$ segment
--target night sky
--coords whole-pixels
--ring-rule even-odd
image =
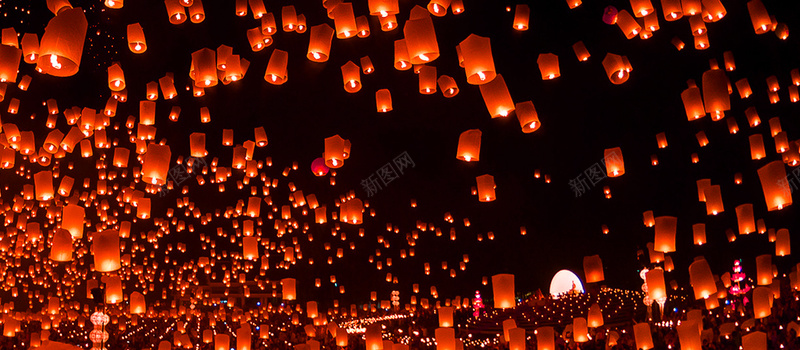
[[[500,273],[514,273],[518,293],[547,289],[551,278],[559,269],[570,269],[583,278],[583,256],[598,254],[604,260],[606,285],[636,289],[642,284],[637,274],[655,232],[642,224],[643,211],[678,217],[677,252],[670,254],[676,268],[665,277],[688,287],[688,266],[694,257],[704,255],[716,275],[731,271],[734,260],[741,258],[746,271],[755,273],[755,256],[775,252],[765,233],[739,237],[735,206],[752,202],[756,219],[763,219],[769,229],[788,228],[793,238],[800,229],[796,206],[768,213],[756,169],[782,157],[776,153],[768,121],[777,116],[791,141],[800,135],[799,106],[789,100],[790,70],[800,67],[800,48],[795,25],[800,23],[799,1],[763,0],[768,12],[791,29],[789,38],[781,41],[773,32],[755,35],[745,1],[724,0],[727,16],[707,25],[710,48],[696,51],[687,17],[671,23],[664,20],[659,1],[654,1],[661,28],[650,39],[626,39],[618,26],[602,23],[605,6],[631,10],[629,1],[587,1],[575,10],[558,0],[530,2],[530,28],[525,32],[512,29],[515,3],[486,0],[464,0],[465,13],[433,18],[441,56],[430,64],[456,81],[461,92],[453,98],[418,93],[418,75],[393,68],[394,41],[403,38],[402,27],[414,5],[427,6],[427,1],[400,1],[399,29],[381,32],[377,16],[369,16],[367,1],[352,1],[355,15],[367,15],[371,32],[368,38],[333,39],[330,60],[321,64],[306,59],[309,33],[284,32],[280,27],[281,6],[293,4],[310,27],[324,22],[334,26],[319,1],[266,1],[267,10],[275,14],[279,29],[269,47],[253,53],[244,33],[261,25],[250,12],[244,17],[236,16],[232,1],[206,1],[204,22],[171,25],[162,0],[129,1],[119,10],[105,8],[100,1],[72,1],[72,6],[85,8],[89,24],[79,74],[63,78],[36,73],[34,65],[21,63],[19,75],[34,78],[27,92],[10,83],[0,109],[1,120],[35,132],[37,149],[49,130],[44,127],[47,111],[42,102],[53,97],[61,110],[57,127],[67,134],[63,110],[75,106],[102,110],[109,97],[106,68],[118,61],[125,73],[129,101],[120,103],[108,134],[133,151],[125,125],[128,114],[136,116],[147,84],[173,72],[178,98],[157,100],[155,141],[166,139],[175,166],[177,156],[189,157],[189,133],[206,132],[207,163],[218,157],[220,166],[231,166],[232,147],[221,146],[222,129],[233,129],[236,145],[253,139],[253,128],[264,126],[270,145],[255,150],[254,160],[273,162],[260,170],[280,184],[269,192],[277,210],[289,203],[289,181],[328,206],[328,223],[320,225],[294,208],[292,218],[311,227],[277,237],[265,203],[261,202],[262,238],[291,246],[297,236],[304,257],[288,269],[270,268],[265,279],[297,278],[300,300],[367,302],[371,290],[386,300],[392,290],[400,290],[402,301],[412,294],[412,284],[419,284],[422,296],[434,285],[442,297],[471,296],[477,289],[490,296],[491,286],[483,286],[480,279]],[[491,119],[477,86],[468,84],[457,58],[455,46],[471,34],[490,37],[496,71],[504,77],[514,102],[533,101],[542,125],[534,133],[523,133],[515,116]],[[725,119],[688,121],[680,95],[691,78],[700,86],[711,59],[724,68],[724,51],[732,51],[737,69],[726,73],[731,83],[747,77],[754,93],[749,99],[741,99],[734,85]],[[220,194],[210,171],[201,187],[193,177],[162,196],[152,194],[152,217],[162,217],[185,195],[204,213],[228,207],[250,197],[250,186],[235,189],[244,172],[235,170]],[[252,64],[242,81],[205,89],[205,97],[192,97],[189,70],[192,52],[225,44]],[[216,218],[206,227],[176,208],[176,216],[194,226],[194,232],[172,230],[159,240],[158,261],[167,253],[179,266],[211,253],[202,246],[199,235],[213,236],[217,251],[241,252],[240,239],[216,237],[217,226],[233,234],[231,219]],[[5,1],[0,6],[0,28],[14,27],[18,33],[42,33],[53,15],[42,1]],[[605,148],[621,147],[626,174],[591,184],[578,196],[568,183],[602,161]],[[313,176],[310,163],[323,154],[323,139],[338,134],[352,143],[351,156],[334,176]],[[340,223],[330,218],[337,200],[351,191],[368,204],[362,225]],[[403,153],[415,164],[370,196],[361,183]],[[362,88],[357,94],[344,91],[340,67],[369,55],[376,72],[361,76]],[[114,149],[95,149],[93,159],[70,153],[60,163],[74,162],[74,169],[60,171],[77,179],[97,178],[96,160],[104,153],[110,162]],[[468,163],[455,158],[459,134],[475,127],[483,132],[479,161]],[[627,82],[616,86],[609,81],[601,63],[607,52],[627,56],[633,68]],[[696,181],[706,178],[721,188],[725,212],[707,216],[704,203],[698,201]],[[289,52],[288,82],[272,86],[263,79],[269,57],[275,48]],[[32,181],[3,168],[0,173],[4,206]],[[148,51],[136,55],[126,48],[126,25],[138,22],[144,28]],[[484,203],[471,193],[477,175],[494,175],[497,200]],[[542,80],[536,61],[540,53],[558,54],[561,76],[551,81]],[[750,159],[748,136],[762,133],[768,156],[758,161]],[[375,91],[386,87],[392,92],[393,112],[376,113]],[[692,245],[692,224],[706,223],[707,245]],[[766,78],[773,75],[778,79],[780,102],[773,104],[768,100]],[[772,259],[781,273],[788,273],[797,260],[791,255]],[[751,129],[743,111],[754,105],[763,123]],[[592,57],[579,63],[571,47],[582,40]],[[153,218],[135,222],[132,233],[155,231]],[[18,154],[15,162],[33,172],[50,168],[31,164]],[[11,97],[22,100],[18,115],[6,113]],[[181,118],[175,123],[167,118],[172,106],[181,106]],[[417,229],[418,221],[442,230],[442,235]],[[665,132],[669,146],[659,150],[655,134]],[[209,107],[211,123],[200,123],[200,107]],[[163,249],[169,244],[186,243],[187,253]],[[283,259],[281,251],[269,251],[271,266]],[[695,135],[703,130],[710,143],[701,148]],[[740,132],[729,134],[727,119],[735,119]],[[346,235],[345,241],[330,234],[337,224]],[[737,240],[729,244],[724,230],[737,232]],[[280,174],[295,161],[299,166],[286,177]],[[93,226],[101,221],[91,209],[86,209]],[[670,42],[677,37],[687,45],[680,51]],[[399,251],[415,249],[415,256],[402,259]],[[345,256],[325,264],[342,247]],[[458,269],[465,253],[470,257],[464,271]],[[398,284],[386,282],[386,272],[398,278]],[[135,218],[135,207],[132,214],[120,214],[121,221]],[[741,173],[743,184],[734,184],[734,174]],[[412,248],[407,237],[419,231]],[[610,188],[611,199],[604,198],[604,185]],[[315,277],[323,280],[320,289],[313,286]],[[425,275],[423,265],[430,262],[431,274]],[[78,267],[87,269],[91,254]],[[651,154],[658,157],[658,166],[651,165]],[[129,170],[139,165],[132,155]],[[115,194],[102,197],[116,204]],[[346,286],[346,294],[339,294],[338,285]],[[399,232],[386,232],[387,223]],[[124,188],[131,178],[118,180]],[[90,246],[86,238],[75,245]],[[260,188],[260,178],[249,181]],[[700,163],[691,163],[695,152]]]

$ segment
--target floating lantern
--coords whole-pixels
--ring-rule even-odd
[[[88,24],[83,9],[79,8],[61,10],[48,24],[41,41],[40,48],[41,52],[38,61],[37,67],[42,73],[60,77],[72,76],[78,72],[80,64]]]
[[[666,253],[675,251],[675,238],[677,230],[677,217],[669,216],[661,216],[655,218],[655,231],[654,250],[660,252]]]
[[[268,82],[274,85],[280,85],[286,82],[288,79],[287,65],[288,61],[288,52],[279,49],[275,49],[270,57],[265,74],[264,79]]]
[[[331,42],[333,37],[334,31],[328,24],[325,23],[311,27],[307,57],[310,60],[316,62],[324,62],[328,60],[330,52]]]
[[[560,71],[558,63],[558,58],[555,54],[549,53],[543,53],[538,56],[537,62],[543,80],[551,80],[560,77]]]
[[[114,230],[105,230],[94,234],[92,241],[92,249],[94,260],[95,269],[99,272],[111,272],[120,269],[120,244],[118,231]]]
[[[453,97],[457,95],[459,91],[458,87],[454,79],[447,75],[441,75],[437,80],[438,85],[440,90],[441,90],[444,97],[449,98]]]
[[[582,62],[586,61],[590,58],[590,54],[582,41],[578,41],[572,46],[578,60]]]
[[[711,185],[703,189],[706,205],[707,211],[707,215],[716,215],[720,213],[724,212],[724,208],[721,194],[721,190],[719,185]]]
[[[495,190],[496,186],[494,182],[494,177],[487,174],[476,177],[478,197],[480,202],[490,202],[496,200],[495,194]]]
[[[342,74],[344,82],[344,89],[349,93],[353,93],[357,92],[361,89],[360,74],[360,68],[356,64],[349,60],[346,64],[341,67]]]
[[[760,179],[768,211],[780,210],[792,204],[791,193],[786,175],[785,167],[782,161],[778,160],[769,163],[757,170]]]
[[[129,49],[134,53],[139,54],[144,53],[147,49],[145,37],[143,29],[139,23],[132,23],[127,26],[127,40]]]
[[[177,0],[165,0],[165,4],[169,18],[170,23],[174,25],[178,25],[184,23],[187,17],[184,6]]]
[[[770,16],[761,0],[752,0],[747,2],[747,6],[750,16],[752,24],[756,34],[762,34],[766,33],[770,31],[772,27],[772,22]]]
[[[602,261],[599,255],[593,255],[591,256],[584,256],[583,263],[584,271],[587,283],[592,283],[599,282],[604,280],[604,274]]]
[[[465,71],[468,83],[474,85],[481,85],[493,81],[496,75],[494,63],[492,55],[490,39],[472,34],[458,45],[463,59]]]
[[[629,77],[629,73],[632,69],[626,57],[610,53],[608,53],[602,62],[604,68],[610,81],[614,84],[621,84],[627,81]]]
[[[388,112],[392,110],[392,103],[391,94],[388,89],[381,89],[376,91],[376,103],[377,111],[383,113]]]
[[[515,106],[502,75],[498,74],[491,82],[480,85],[480,91],[488,110],[492,118],[503,117],[507,117],[509,113],[514,110]]]
[[[54,261],[61,262],[71,261],[73,252],[73,238],[70,232],[65,229],[56,229],[51,242],[50,259]]]
[[[513,24],[513,28],[520,31],[524,31],[528,30],[529,26],[529,22],[530,10],[529,6],[525,4],[517,4],[515,8],[515,14]]]
[[[632,39],[641,32],[642,28],[630,13],[625,10],[621,10],[617,15],[615,24],[616,23],[627,39]]]
[[[408,53],[412,64],[425,64],[434,61],[439,57],[439,48],[433,23],[429,14],[422,7],[416,6],[411,11],[410,18],[405,24],[403,30]]]
[[[608,6],[604,9],[602,18],[603,22],[609,25],[613,25],[617,23],[619,11],[613,6]]]
[[[703,299],[716,294],[716,286],[709,266],[707,260],[700,258],[702,259],[696,260],[689,265],[690,282],[694,291],[695,299]]]
[[[537,130],[541,125],[539,120],[538,115],[532,102],[530,101],[524,101],[526,102],[516,103],[515,108],[516,114],[523,132],[524,133],[531,133]]]
[[[608,177],[617,177],[623,175],[625,172],[624,163],[622,153],[620,147],[608,149],[604,149],[604,158],[603,158],[606,168]]]
[[[647,350],[654,348],[650,326],[647,322],[636,323],[633,327],[636,346],[638,349]]]
[[[514,274],[498,274],[492,276],[492,286],[494,301],[494,307],[503,309],[516,307],[515,296],[515,291]]]
[[[357,25],[353,11],[353,7],[351,3],[341,2],[334,7],[331,13],[333,17],[336,30],[336,38],[343,39],[350,38],[358,32]]]

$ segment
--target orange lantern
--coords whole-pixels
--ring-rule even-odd
[[[496,187],[493,176],[487,174],[476,177],[477,187],[477,191],[480,202],[490,202],[496,200],[495,191]]]
[[[747,234],[755,232],[755,222],[752,204],[743,204],[736,207],[736,212],[738,224],[739,232],[740,235]]]
[[[623,156],[620,147],[608,149],[604,149],[604,162],[606,167],[607,173],[609,177],[617,177],[622,175],[625,173]]]
[[[590,54],[582,41],[578,41],[572,46],[578,60],[582,62],[586,61],[590,58]]]
[[[436,92],[436,88],[437,74],[436,67],[432,66],[421,66],[419,74],[419,92],[422,94],[432,94]]]
[[[480,155],[481,133],[480,129],[471,129],[460,133],[456,159],[463,160],[469,162],[473,160],[478,161]]]
[[[281,279],[280,283],[282,287],[282,300],[296,300],[296,279],[292,278],[285,278]]]
[[[360,74],[360,68],[356,64],[351,61],[349,61],[341,67],[342,74],[344,83],[344,89],[349,93],[353,93],[357,92],[361,89]]]
[[[346,159],[345,151],[346,145],[349,142],[338,135],[333,136],[329,137],[324,140],[324,152],[325,164],[330,168],[340,168],[343,164],[344,159]]]
[[[0,83],[7,82],[15,82],[18,74],[20,62],[22,55],[22,50],[12,46],[6,45],[0,45]],[[5,93],[5,85],[3,85],[3,90],[0,94],[0,101],[2,98]]]
[[[288,80],[288,73],[287,69],[288,57],[288,52],[277,49],[276,48],[271,55],[265,74],[264,79],[268,82],[275,85],[280,85],[284,83]]]
[[[376,104],[378,112],[388,112],[392,110],[392,103],[391,94],[388,89],[381,89],[376,91]]]
[[[538,56],[537,62],[543,80],[551,80],[560,77],[560,69],[558,63],[558,56],[554,54],[550,53],[543,53]]]
[[[79,8],[61,10],[48,24],[40,44],[40,54],[37,67],[42,73],[62,77],[71,76],[77,73],[79,69],[88,24],[83,9]]]
[[[142,27],[139,23],[132,23],[127,26],[127,40],[129,49],[134,53],[139,54],[144,53],[147,49],[145,37]]]
[[[752,24],[756,34],[763,34],[769,32],[772,28],[772,21],[769,14],[761,0],[752,0],[747,2],[747,6],[750,16]]]
[[[431,18],[427,11],[421,7],[415,6],[411,11],[409,20],[405,24],[403,30],[411,64],[423,64],[431,62],[435,60],[439,57],[439,48],[433,23]]]
[[[387,17],[391,15],[395,15],[399,13],[399,6],[397,0],[369,0],[368,3],[370,15],[382,17]]]
[[[167,145],[151,144],[147,146],[147,150],[145,154],[141,172],[142,172],[142,180],[147,183],[155,185],[161,185],[166,183],[167,174],[169,166],[169,160],[171,156],[170,147]]]
[[[524,133],[530,133],[536,131],[541,125],[539,120],[538,115],[532,102],[530,101],[524,101],[526,102],[517,103],[515,106],[516,114],[523,132]]]
[[[492,118],[503,117],[507,117],[510,112],[514,111],[515,106],[502,75],[497,74],[495,78],[490,82],[483,84],[479,86],[480,91],[488,110]]]
[[[310,60],[316,62],[324,62],[328,60],[330,52],[331,42],[334,32],[334,30],[328,24],[325,23],[311,27],[307,57]]]
[[[192,53],[192,69],[190,72],[194,81],[195,86],[204,88],[214,86],[218,83],[216,59],[216,52],[213,50],[208,48],[204,48]]]
[[[65,229],[56,229],[51,242],[50,259],[54,261],[61,262],[71,261],[73,252],[73,239],[69,231]]]
[[[776,234],[775,241],[775,256],[783,256],[790,255],[791,251],[791,242],[790,237],[789,230],[784,228],[785,229],[779,229]]]
[[[599,304],[593,303],[589,309],[587,317],[587,323],[589,327],[596,328],[601,326],[604,324],[603,315]]]
[[[515,14],[513,24],[513,28],[520,31],[524,31],[528,29],[529,23],[530,9],[528,5],[524,4],[517,4],[515,8]]]
[[[120,244],[118,231],[114,230],[105,230],[94,234],[92,241],[92,248],[94,259],[95,270],[99,272],[111,272],[120,269]]]
[[[582,317],[574,317],[573,320],[572,327],[573,339],[575,342],[582,343],[589,341],[588,327],[587,320]]]
[[[675,251],[675,237],[677,229],[677,217],[669,216],[661,216],[655,218],[655,231],[654,250],[660,252],[666,253]]]
[[[711,185],[703,189],[707,210],[707,215],[716,215],[720,213],[724,212],[724,208],[721,194],[721,190],[719,185]]]
[[[617,15],[617,21],[616,23],[627,39],[632,39],[641,32],[641,27],[639,24],[630,13],[623,9]]]
[[[649,270],[646,274],[646,283],[648,287],[648,295],[651,300],[656,300],[667,297],[666,287],[664,279],[664,270],[659,267]]]
[[[599,282],[604,280],[604,274],[602,261],[599,255],[594,255],[590,256],[585,256],[583,260],[583,264],[585,277],[587,283],[592,283]]]
[[[792,204],[791,193],[786,175],[785,167],[782,161],[778,160],[769,163],[757,170],[760,179],[766,202],[768,211],[780,210],[787,206]]]
[[[465,71],[468,83],[474,85],[481,85],[493,81],[496,75],[494,63],[492,55],[490,39],[472,34],[458,45],[463,59]]]
[[[617,55],[612,53],[607,53],[606,57],[603,59],[602,63],[609,79],[612,83],[617,85],[626,82],[629,77],[629,73],[632,69],[626,57]]]
[[[728,91],[729,81],[724,70],[712,69],[703,73],[702,82],[703,96],[703,100],[705,104],[705,112],[711,114],[713,120],[718,120],[724,118],[724,112],[730,110],[730,99]]]
[[[695,299],[703,299],[716,294],[716,286],[708,263],[704,258],[699,258],[689,265],[690,282],[694,291]]]
[[[42,201],[46,201],[54,197],[53,180],[53,175],[52,171],[39,171],[33,175],[35,187],[35,196],[36,200]]]
[[[690,120],[695,120],[704,117],[706,113],[704,107],[700,89],[695,85],[688,88],[681,93],[681,97],[683,102],[687,117]]]
[[[498,274],[492,276],[492,286],[494,302],[494,307],[503,309],[516,307],[515,296],[515,291],[514,274]]]
[[[283,31],[288,32],[294,31],[297,26],[297,16],[295,8],[292,4],[287,6],[283,6],[281,10],[282,23]]]
[[[537,350],[555,350],[555,332],[553,328],[548,326],[549,327],[541,327],[536,329]]]
[[[137,291],[130,294],[130,314],[144,314],[146,311],[146,302],[143,294]]]
[[[332,13],[336,30],[336,38],[343,39],[350,38],[358,32],[357,25],[353,11],[353,7],[351,3],[341,2],[334,7]]]
[[[401,39],[394,42],[394,67],[398,70],[409,70],[412,66],[410,60],[406,42],[405,39]]]
[[[701,223],[697,223],[699,224],[695,224],[692,226],[693,232],[693,241],[695,245],[702,245],[706,243],[706,239],[705,224]]]
[[[79,239],[83,237],[85,214],[85,210],[83,207],[73,204],[67,204],[62,210],[62,217],[61,228],[69,231],[73,239]],[[64,186],[65,177],[60,187]]]
[[[25,33],[22,38],[21,43],[24,61],[27,63],[32,64],[37,62],[39,57],[40,49],[39,40],[37,34],[33,33]]]
[[[647,350],[654,348],[650,326],[647,322],[640,322],[633,326],[635,342],[638,349]]]
[[[674,21],[679,19],[683,17],[683,13],[680,0],[662,0],[661,2],[662,8],[662,12],[664,16],[667,21]]]

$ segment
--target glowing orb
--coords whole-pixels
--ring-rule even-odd
[[[556,298],[561,295],[568,293],[574,290],[580,293],[585,292],[581,281],[576,274],[568,270],[559,270],[554,276],[551,281],[550,288],[550,293],[552,297]]]

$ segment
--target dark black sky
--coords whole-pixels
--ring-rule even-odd
[[[35,77],[30,91],[23,93],[11,87],[1,107],[3,122],[19,121],[21,130],[41,130],[45,113],[40,101],[56,97],[62,110],[73,105],[102,109],[108,96],[105,68],[112,61],[121,61],[129,88],[129,102],[121,105],[113,121],[122,124],[128,114],[137,115],[145,84],[173,71],[180,96],[175,100],[157,102],[157,140],[166,138],[174,156],[188,156],[188,133],[206,132],[209,158],[219,157],[220,165],[230,166],[232,149],[220,145],[221,129],[234,129],[236,144],[252,139],[253,127],[265,126],[270,145],[256,151],[256,160],[271,157],[274,163],[267,176],[280,178],[281,185],[271,194],[277,205],[287,204],[289,181],[327,203],[330,214],[335,199],[353,189],[378,215],[365,218],[366,237],[357,239],[357,228],[341,223],[349,241],[330,238],[331,223],[311,226],[314,242],[301,239],[304,257],[315,257],[315,266],[300,263],[287,271],[270,270],[267,278],[298,277],[300,289],[310,298],[365,300],[373,289],[386,297],[395,288],[408,297],[415,282],[424,293],[434,284],[442,296],[471,296],[476,288],[489,294],[480,277],[514,272],[518,291],[546,290],[553,274],[564,267],[582,275],[583,256],[600,254],[606,267],[606,284],[638,289],[636,252],[653,239],[653,229],[642,226],[642,211],[678,217],[677,253],[672,254],[676,270],[666,276],[688,284],[688,264],[696,255],[705,255],[717,275],[729,271],[735,258],[744,258],[745,269],[755,270],[755,255],[775,252],[765,235],[742,236],[731,244],[725,240],[725,228],[736,229],[735,206],[753,202],[757,218],[763,218],[769,227],[800,231],[795,207],[767,213],[756,169],[781,156],[775,153],[766,120],[777,115],[792,141],[800,131],[797,105],[788,101],[789,71],[800,66],[800,48],[795,32],[784,42],[771,33],[755,35],[744,1],[724,1],[728,15],[717,23],[708,23],[710,49],[695,51],[687,18],[666,23],[656,0],[661,28],[652,38],[626,40],[619,28],[600,21],[604,6],[631,7],[628,1],[588,1],[571,11],[563,1],[531,1],[531,28],[523,33],[512,29],[514,3],[466,0],[464,14],[433,18],[441,55],[432,65],[457,81],[461,93],[453,99],[417,93],[417,75],[392,68],[393,41],[403,37],[402,30],[380,31],[377,18],[370,17],[371,34],[368,38],[334,39],[328,63],[314,63],[305,58],[309,34],[277,32],[272,45],[260,52],[251,52],[244,32],[260,24],[252,16],[236,17],[232,1],[206,1],[204,23],[170,24],[162,1],[128,1],[122,10],[101,10],[99,5],[87,15],[93,47],[86,45],[79,75],[60,79],[34,73],[33,66],[22,63],[21,73]],[[543,126],[532,134],[523,134],[515,117],[491,120],[477,87],[467,84],[463,69],[458,67],[455,46],[470,34],[491,37],[495,66],[505,79],[515,103],[532,100]],[[680,97],[688,79],[700,81],[712,58],[723,64],[723,51],[733,51],[738,69],[727,74],[731,82],[747,77],[755,94],[748,100],[741,100],[734,88],[728,118],[735,118],[741,132],[729,135],[725,121],[687,121]],[[205,97],[195,98],[186,90],[191,51],[229,45],[252,64],[242,82],[207,89]],[[603,158],[604,148],[622,148],[627,173],[621,177],[603,180],[578,198],[567,183]],[[311,174],[308,166],[323,152],[323,139],[337,133],[352,142],[352,155],[336,173],[336,186]],[[359,183],[405,151],[416,165],[369,199]],[[227,193],[218,196],[215,185],[198,186],[192,181],[189,197],[205,212],[234,205],[250,191],[235,191],[229,179]],[[361,76],[363,87],[356,95],[343,91],[340,66],[369,55],[377,72]],[[709,178],[721,187],[726,212],[714,217],[706,217],[704,204],[697,201],[696,179]],[[455,157],[459,133],[474,127],[483,130],[480,162],[466,164]],[[621,85],[611,85],[600,63],[608,52],[627,56],[633,67],[629,81]],[[270,55],[275,48],[289,52],[289,82],[277,87],[262,79]],[[52,14],[37,2],[23,24],[13,22],[14,14],[0,19],[0,26],[41,33]],[[799,22],[800,4],[793,1],[765,1],[766,8],[793,31]],[[482,204],[469,193],[477,175],[492,174],[497,185],[497,201]],[[414,258],[399,259],[399,249],[409,249],[405,238],[419,220],[442,228],[442,237],[420,231]],[[139,21],[148,40],[148,52],[136,56],[125,47],[125,26]],[[558,54],[562,76],[552,81],[542,81],[535,61],[540,53]],[[325,22],[332,26],[318,0],[294,4],[310,26]],[[768,157],[759,161],[750,160],[748,135],[763,133]],[[383,88],[391,89],[394,111],[384,114],[375,113],[374,91]],[[163,239],[201,249],[197,233],[172,233]],[[706,222],[708,243],[700,248],[691,244],[692,224]],[[769,104],[765,79],[774,74],[781,84],[779,104]],[[321,249],[325,240],[346,250],[346,256],[330,266],[322,263],[333,252]],[[378,249],[395,263],[379,271],[366,259]],[[154,215],[161,217],[179,196],[175,190],[162,201],[154,201]],[[571,46],[580,39],[592,55],[588,62],[577,62]],[[743,110],[755,105],[763,124],[755,128],[748,127]],[[9,98],[19,95],[24,103],[19,116],[5,114]],[[457,267],[463,254],[470,254],[467,269],[451,280],[447,271]],[[76,173],[92,175],[94,162],[75,158]],[[332,273],[347,288],[347,296],[340,296],[327,281]],[[293,2],[269,1],[266,8],[280,21],[280,7]],[[24,183],[15,178],[2,198],[8,202]],[[401,1],[400,27],[413,6],[424,2]],[[172,105],[181,105],[182,115],[176,124],[166,119]],[[796,257],[775,258],[781,272],[788,272]],[[209,107],[213,122],[199,124],[199,107]],[[229,220],[219,220],[201,229],[213,234],[217,225],[231,230]],[[670,147],[657,149],[655,135],[665,131]],[[367,1],[354,1],[355,15],[368,15]],[[694,134],[703,130],[711,143],[700,149]],[[295,160],[301,166],[286,179],[279,174]],[[398,286],[383,281],[387,271],[400,278]],[[265,219],[265,236],[276,241],[270,220]],[[170,254],[181,262],[195,259],[196,254]],[[152,221],[139,222],[134,230],[151,231]],[[378,234],[392,242],[389,250],[376,243]],[[670,42],[676,36],[687,44],[680,52]],[[400,234],[385,232],[386,222],[399,226]],[[323,289],[310,288],[315,277],[323,279]],[[218,248],[240,249],[217,238]],[[740,171],[745,183],[734,186],[733,177]],[[431,263],[432,274],[423,275],[423,262]],[[443,221],[446,211],[455,217],[454,225]],[[604,199],[603,186],[610,186],[612,199]],[[650,155],[657,154],[659,166],[650,166]],[[458,239],[449,241],[450,227],[455,227]],[[97,2],[75,1],[73,5],[86,7]],[[692,165],[691,153],[698,153],[701,162]],[[607,236],[600,233],[603,223],[611,229]],[[40,114],[32,123],[21,116]],[[25,2],[9,1],[2,10]],[[520,225],[528,228],[526,237],[519,234]],[[354,239],[356,251],[346,249]],[[449,270],[439,268],[447,260]]]

